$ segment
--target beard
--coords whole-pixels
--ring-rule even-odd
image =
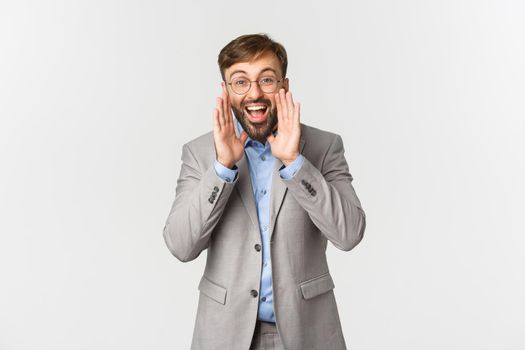
[[[277,125],[277,111],[276,106],[272,108],[271,101],[267,99],[259,99],[251,101],[242,102],[239,109],[232,105],[231,107],[236,118],[250,138],[265,144],[267,136],[270,135]],[[264,122],[260,123],[252,123],[248,118],[246,109],[246,105],[251,103],[265,103],[269,111],[268,116]]]

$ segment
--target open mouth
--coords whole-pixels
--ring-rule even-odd
[[[249,105],[245,107],[245,110],[249,120],[253,123],[260,123],[264,122],[267,118],[268,113],[269,109],[267,105],[265,104],[252,104],[254,105]]]

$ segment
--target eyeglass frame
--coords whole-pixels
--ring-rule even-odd
[[[233,80],[226,84],[229,85],[234,93],[238,95],[243,95],[247,94],[250,90],[252,85],[254,82],[258,84],[260,89],[265,93],[273,93],[278,90],[278,85],[286,78],[282,78],[278,80],[276,80],[277,86],[275,90],[270,92],[266,92],[262,89],[260,84],[260,80],[267,78],[269,77],[263,77],[263,78],[253,81],[248,80],[249,84],[247,92],[241,93],[236,92],[232,85]]]

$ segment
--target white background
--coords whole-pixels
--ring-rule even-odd
[[[185,265],[172,257],[163,242],[162,230],[173,199],[183,143],[211,129],[211,113],[220,90],[220,77],[216,61],[219,50],[238,34],[266,32],[288,49],[290,88],[302,105],[302,122],[342,134],[356,191],[368,216],[364,241],[348,254],[329,247],[329,259],[344,331],[350,350],[525,349],[524,160],[525,102],[525,4],[519,0],[365,1],[239,2],[116,1],[0,1],[0,349],[83,349],[189,349],[196,310],[197,288],[206,256]]]

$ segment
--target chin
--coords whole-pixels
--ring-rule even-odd
[[[252,139],[256,140],[262,143],[266,143],[266,137],[271,134],[277,124],[277,113],[276,109],[266,111],[264,120],[256,123],[251,121],[247,111],[245,109],[241,110],[232,107],[232,109],[236,118],[240,123],[244,130],[248,135]]]
[[[260,142],[263,143],[266,141],[266,137],[271,134],[273,129],[276,124],[276,120],[272,123],[272,118],[268,118],[262,123],[254,123],[249,120],[245,115],[241,122],[240,122],[244,129],[251,138]]]

